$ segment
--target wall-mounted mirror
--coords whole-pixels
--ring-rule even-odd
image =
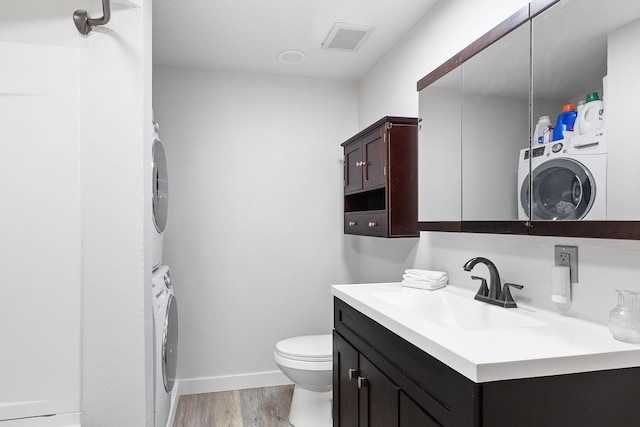
[[[422,120],[419,135],[419,221],[461,221],[462,182],[461,160],[462,154],[462,114],[462,78],[461,69],[459,66],[420,92],[419,115]]]
[[[529,46],[530,34],[529,21],[522,25],[462,64],[463,96],[462,107],[462,221],[517,220],[517,187],[518,159],[520,151],[529,147],[529,95],[530,61]]]
[[[532,220],[640,220],[640,150],[638,126],[640,83],[637,77],[640,64],[638,42],[640,38],[640,2],[623,0],[602,1],[596,0],[564,0],[533,19],[532,40],[533,124],[542,116],[548,116],[554,127],[551,144],[534,144],[531,158],[533,183],[529,196]],[[562,132],[563,120],[571,122],[573,115],[575,119],[573,130]],[[560,119],[563,109],[569,110]]]
[[[448,229],[432,224],[436,221],[460,221],[459,226],[447,228],[456,231],[476,231],[621,238],[640,238],[640,92],[640,82],[637,77],[640,66],[640,2],[621,0],[561,0],[529,20],[528,13],[538,14],[536,7],[524,8],[497,28],[503,37],[494,43],[496,28],[419,82],[420,116],[423,120],[420,136],[420,218],[422,230]],[[460,112],[460,130],[451,127]],[[456,94],[456,83],[461,81],[460,92]]]

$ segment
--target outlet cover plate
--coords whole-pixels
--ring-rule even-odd
[[[555,245],[555,265],[567,265],[566,261],[567,255],[569,259],[570,275],[570,279],[571,283],[578,283],[578,246]]]

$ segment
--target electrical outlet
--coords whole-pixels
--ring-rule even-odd
[[[570,268],[570,279],[571,283],[578,283],[578,248],[575,246],[571,246],[555,245],[555,265],[568,265]]]
[[[559,255],[559,264],[562,265],[570,265],[570,254],[565,252],[561,252]]]

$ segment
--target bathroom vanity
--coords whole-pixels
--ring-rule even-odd
[[[436,291],[426,291],[404,287],[398,284],[333,285],[334,304],[333,397],[334,426],[568,426],[637,425],[637,397],[640,393],[640,346],[616,341],[604,326],[528,307],[505,309],[473,300],[472,292],[450,286]]]

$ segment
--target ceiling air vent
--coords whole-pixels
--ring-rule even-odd
[[[356,51],[362,44],[366,38],[373,29],[373,27],[369,27],[342,23],[335,23],[327,36],[321,45],[325,49],[348,51]]]

